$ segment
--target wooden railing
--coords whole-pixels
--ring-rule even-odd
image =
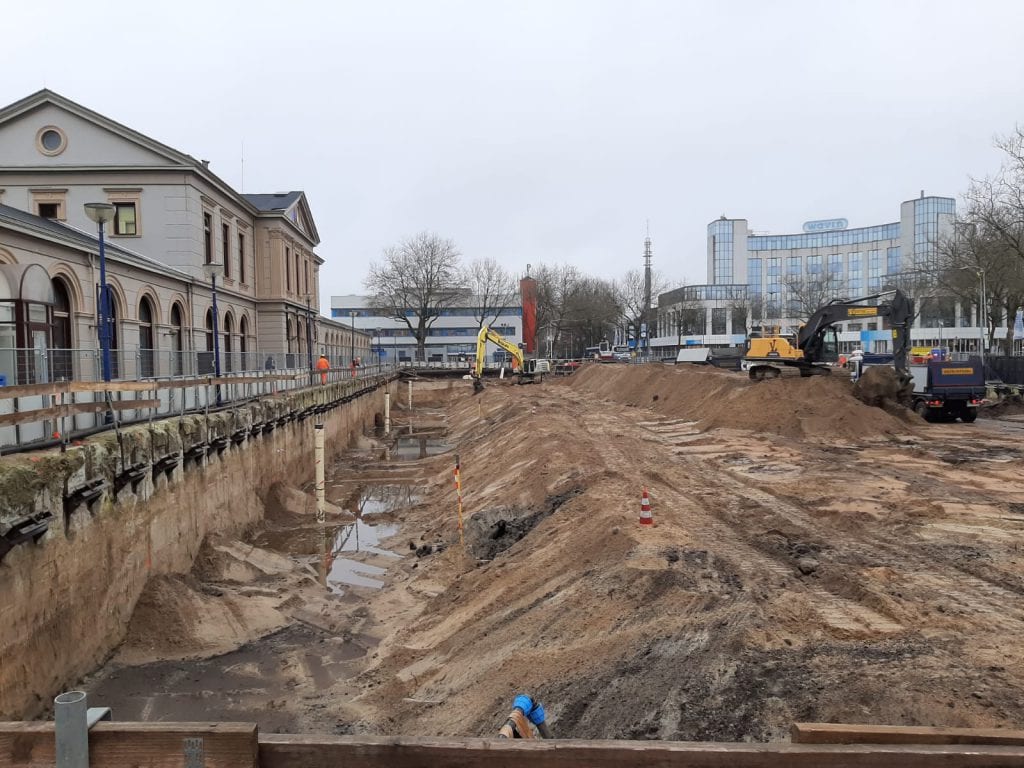
[[[183,768],[384,768],[698,768],[882,768],[1007,768],[1024,766],[1024,731],[1010,731],[798,724],[793,735],[808,738],[886,740],[881,742],[833,743],[740,743],[552,740],[548,741],[512,741],[466,738],[427,739],[275,734],[259,734],[256,725],[240,723],[131,723],[100,722],[89,733],[89,768]],[[55,765],[55,741],[53,723],[0,723],[0,766],[39,768]]]

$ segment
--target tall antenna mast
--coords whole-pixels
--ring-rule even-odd
[[[641,323],[641,341],[643,347],[647,347],[651,332],[648,320],[651,305],[652,277],[651,273],[652,247],[649,228],[649,219],[647,222],[647,235],[644,241],[644,295],[640,321]]]

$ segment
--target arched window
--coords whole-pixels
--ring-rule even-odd
[[[206,334],[206,350],[212,353],[214,349],[213,338],[213,317],[212,308],[207,310],[205,322]]]
[[[51,339],[52,359],[52,370],[55,380],[69,380],[73,379],[72,326],[71,320],[72,314],[72,307],[68,285],[62,278],[54,278],[52,282],[54,298],[52,334]]]
[[[256,368],[247,358],[248,346],[248,322],[247,317],[243,315],[239,321],[239,352],[241,360],[240,370],[250,370]]]
[[[155,376],[155,352],[156,346],[154,328],[154,314],[151,300],[143,295],[139,305],[139,349],[140,375],[145,378]]]
[[[119,327],[119,320],[122,314],[116,294],[108,285],[109,308],[109,319],[111,359],[111,379],[119,379],[123,369],[121,363],[121,351]]]
[[[170,317],[171,333],[171,369],[172,375],[178,376],[183,374],[184,331],[183,326],[183,314],[180,306],[177,302],[172,305]]]
[[[199,368],[198,373],[201,375],[209,375],[215,372],[214,353],[214,335],[213,331],[214,321],[212,308],[207,310],[205,318],[205,352],[197,355]]]
[[[289,316],[286,321],[286,328],[287,352],[290,354],[294,352],[293,345],[293,327],[292,320]]]
[[[224,334],[223,361],[222,369],[229,372],[234,370],[232,338],[234,331],[234,321],[232,313],[228,312],[225,317],[224,322]]]

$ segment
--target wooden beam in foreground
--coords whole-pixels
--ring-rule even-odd
[[[791,738],[793,743],[810,744],[854,744],[989,745],[1024,746],[1024,730],[923,727],[814,723],[796,723],[791,726]]]
[[[257,729],[255,724],[237,723],[134,723],[100,722],[89,733],[89,768],[180,768],[187,765],[201,765],[205,768],[257,768]],[[31,723],[9,722],[0,724],[0,766],[16,768],[52,768],[55,764],[55,740],[53,723]],[[186,758],[201,749],[202,761],[189,762]]]
[[[920,745],[816,745],[777,743],[769,744],[636,741],[584,741],[580,740],[512,741],[473,739],[420,739],[271,734],[260,734],[259,768],[524,768],[739,768],[990,768],[1020,768],[1024,763],[1024,748],[1008,746]]]

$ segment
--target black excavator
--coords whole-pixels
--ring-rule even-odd
[[[785,367],[797,368],[802,376],[807,376],[831,373],[828,364],[838,362],[838,343],[835,324],[840,322],[875,317],[887,318],[892,330],[894,367],[901,378],[909,379],[908,359],[910,343],[909,333],[914,314],[913,301],[898,289],[892,292],[882,293],[850,300],[835,300],[817,309],[796,334],[795,339],[777,334],[749,339],[747,353],[741,363],[741,370],[747,371],[751,379],[757,380],[778,377]]]

